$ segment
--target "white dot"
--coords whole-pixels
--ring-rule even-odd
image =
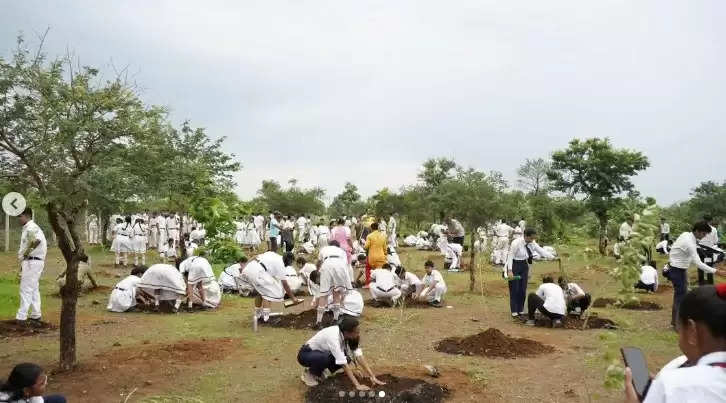
[[[378,396],[381,398],[385,397],[386,395],[385,391],[379,391]]]

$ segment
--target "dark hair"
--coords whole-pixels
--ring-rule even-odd
[[[298,256],[298,258],[296,260],[297,263],[303,265],[307,263],[307,262],[306,258],[302,256]]]
[[[348,316],[342,318],[340,322],[339,327],[342,332],[350,332],[354,330],[355,328],[359,326],[359,322],[356,318]]]
[[[395,270],[396,275],[402,278],[405,276],[405,269],[401,266],[397,266]]]
[[[524,236],[527,237],[531,237],[536,235],[537,233],[535,229],[531,228],[527,228],[524,233]]]
[[[317,269],[310,272],[309,276],[309,280],[316,284],[319,284],[319,272]]]
[[[10,402],[24,398],[24,393],[23,389],[27,387],[32,387],[36,382],[38,378],[44,371],[39,365],[31,363],[22,363],[15,366],[12,370],[6,382],[2,383],[0,386],[0,391],[8,392],[10,396]]]
[[[379,229],[379,224],[375,222],[371,224],[371,230],[375,231]]]
[[[248,262],[248,257],[244,254],[240,253],[237,257],[236,261],[240,263],[244,263]]]
[[[429,260],[427,260],[424,265],[426,267],[434,267],[434,265],[433,261]]]
[[[700,221],[700,222],[695,223],[692,228],[692,232],[702,232],[709,233],[711,232],[711,228],[709,224],[708,223],[704,221]]]
[[[33,214],[33,212],[31,208],[30,207],[26,207],[20,215],[32,218]]]
[[[179,271],[180,265],[184,259],[180,258],[182,257],[177,257],[175,260],[175,266]]]
[[[559,285],[560,284],[564,284],[565,282],[564,278],[561,276],[559,276],[557,281]]]
[[[705,285],[694,289],[687,293],[680,305],[679,312],[679,318],[681,323],[685,323],[690,319],[696,322],[702,322],[707,326],[714,337],[726,338],[726,290],[719,294],[716,287],[712,285]]]
[[[126,216],[125,218],[125,222],[127,223],[131,223],[132,222],[131,217],[132,216]]]
[[[547,275],[543,277],[542,282],[545,283],[553,283],[553,279],[552,276],[548,275]]]
[[[147,270],[147,266],[143,265],[138,265],[134,266],[130,274],[132,275],[139,276],[143,275],[146,270]]]
[[[117,218],[116,219],[116,223],[122,223],[123,221],[123,219],[119,217]]]
[[[295,258],[293,253],[287,252],[289,253],[285,253],[283,257],[283,263],[286,267],[287,266],[291,265]]]
[[[648,265],[654,268],[658,267],[655,265],[657,265],[656,261],[652,260],[651,259],[648,263]]]
[[[386,263],[382,265],[382,269],[386,269],[389,270],[391,269],[391,265],[388,263]]]
[[[713,221],[712,220],[712,216],[707,214],[703,216],[703,220],[707,222]]]
[[[339,218],[337,221],[338,226],[339,225],[343,225],[345,224],[345,220],[343,218]]]
[[[333,246],[340,247],[340,243],[336,240],[330,240],[328,244],[329,246]]]
[[[367,257],[365,254],[362,253],[357,255],[357,260],[360,261],[365,261]]]
[[[192,232],[193,231],[196,230],[196,227],[191,227]]]

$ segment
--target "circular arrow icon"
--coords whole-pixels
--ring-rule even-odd
[[[2,207],[5,213],[11,216],[18,216],[25,210],[26,206],[26,201],[24,197],[19,193],[15,192],[10,192],[3,197],[2,202]]]

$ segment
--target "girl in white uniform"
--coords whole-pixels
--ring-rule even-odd
[[[131,237],[133,233],[131,221],[131,217],[127,216],[124,222],[116,225],[114,230],[115,236],[113,244],[114,248],[116,265],[119,265],[121,260],[121,256],[123,256],[123,266],[128,265],[128,253],[132,253],[134,250],[131,241]]]
[[[136,290],[137,284],[141,281],[141,277],[146,269],[144,266],[137,266],[132,269],[131,274],[116,284],[109,298],[107,309],[112,312],[127,312],[136,306]]]
[[[241,271],[246,264],[248,260],[245,255],[239,255],[236,263],[224,269],[220,274],[218,280],[218,284],[223,292],[239,292],[239,282],[241,274]]]
[[[350,274],[350,267],[347,260],[346,252],[338,246],[338,241],[331,241],[328,246],[321,248],[319,253],[320,269],[320,296],[325,298],[318,298],[317,315],[317,324],[321,323],[327,300],[327,296],[332,293],[334,302],[333,300],[332,308],[334,320],[338,320],[340,302],[346,291],[352,289]]]
[[[132,228],[133,235],[132,239],[132,243],[134,251],[134,265],[138,265],[139,256],[141,259],[141,264],[145,266],[145,255],[147,247],[147,242],[148,240],[147,235],[148,229],[145,224],[143,219],[137,219]]]
[[[286,253],[283,258],[283,262],[285,267],[286,278],[288,285],[295,295],[302,289],[303,282],[301,278],[298,273],[293,266],[294,259],[294,255],[291,253]]]
[[[274,252],[269,251],[257,256],[257,257],[247,264],[242,272],[242,277],[243,281],[250,285],[257,291],[258,295],[255,300],[254,318],[257,320],[262,319],[263,322],[268,322],[270,314],[270,307],[272,302],[283,302],[285,294],[289,296],[291,300],[298,304],[304,301],[295,297],[286,280],[285,266],[282,257]]]
[[[137,296],[148,302],[153,302],[157,310],[161,301],[167,301],[172,302],[175,312],[179,307],[186,295],[187,287],[184,277],[175,266],[167,264],[154,264],[145,271],[137,285]]]
[[[221,300],[221,290],[212,269],[211,265],[204,256],[193,256],[188,258],[179,264],[179,269],[181,273],[187,277],[187,300],[188,308],[191,309],[195,303],[205,308],[217,308]]]
[[[427,298],[430,305],[437,307],[441,307],[441,302],[443,297],[447,290],[447,287],[442,276],[439,271],[434,269],[434,265],[432,261],[429,260],[425,262],[425,268],[427,275],[422,279],[425,286],[424,290],[419,294],[419,298]]]

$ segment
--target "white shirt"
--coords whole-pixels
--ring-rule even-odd
[[[264,223],[264,217],[262,216],[254,216],[253,218],[254,224],[256,228],[262,228]]]
[[[306,279],[309,279],[310,273],[311,273],[317,269],[317,268],[314,264],[310,263],[306,263],[300,270],[300,274]]]
[[[180,263],[179,268],[180,274],[188,273],[188,277],[187,282],[190,284],[195,284],[201,281],[204,282],[212,280],[215,278],[211,265],[206,258],[199,256],[192,256]]]
[[[511,233],[514,229],[505,223],[501,223],[495,227],[495,235],[499,237],[509,237]]]
[[[330,326],[320,331],[310,339],[307,341],[306,345],[312,349],[312,350],[331,353],[335,359],[336,365],[347,365],[347,359],[344,351],[346,348],[344,347],[345,341],[339,326]],[[362,348],[358,348],[352,352],[356,358],[363,355]]]
[[[39,244],[35,248],[31,250],[28,256],[31,257],[35,257],[44,260],[47,253],[47,244],[46,239],[42,230],[33,220],[29,220],[23,227],[22,229],[20,245],[18,253],[18,257],[21,261],[25,252],[28,247],[34,240],[38,240]]]
[[[627,240],[629,237],[632,230],[632,228],[627,222],[623,222],[620,227],[619,232],[619,236]]]
[[[451,221],[453,228],[451,229],[452,233],[452,235],[457,237],[461,237],[465,236],[465,230],[463,226],[458,220],[454,219],[451,220]]]
[[[551,283],[544,283],[537,288],[536,294],[544,300],[544,307],[548,312],[556,314],[564,315],[566,310],[566,303],[564,293],[558,284]]]
[[[518,224],[521,229],[524,230],[525,230],[526,226],[526,221],[524,220],[520,220]]]
[[[542,257],[548,259],[553,259],[556,257],[542,248],[534,241],[527,243],[524,237],[514,239],[511,243],[504,269],[505,275],[507,271],[512,270],[513,260],[526,260],[530,257],[526,250],[528,246],[533,256],[535,253]]]
[[[715,227],[711,226],[711,232],[705,235],[699,242],[700,244],[711,247],[717,246],[718,242],[718,235],[717,231]]]
[[[424,277],[422,281],[427,287],[431,287],[435,284],[440,284],[445,285],[445,283],[443,277],[439,271],[435,269],[433,269],[430,274],[428,274]]]
[[[422,284],[422,281],[413,273],[407,271],[406,273],[405,271],[404,277],[401,281],[401,287],[406,286],[410,288]]]
[[[197,241],[202,239],[203,237],[203,233],[201,230],[197,229],[196,229],[192,231],[191,232],[189,236],[189,237],[191,241]]]
[[[691,232],[684,232],[676,240],[671,247],[669,254],[669,262],[670,266],[682,269],[688,269],[692,263],[696,264],[699,269],[708,273],[715,273],[716,269],[710,267],[702,262],[697,252],[697,241],[694,234]]]
[[[176,218],[171,216],[170,216],[166,218],[166,226],[168,230],[174,230],[178,229],[178,223]]]
[[[658,273],[656,269],[649,265],[641,266],[641,270],[640,281],[647,285],[655,284],[656,286],[658,283]]]
[[[660,230],[661,234],[669,234],[670,232],[670,225],[667,223],[662,223],[660,226]]]
[[[574,283],[568,283],[565,291],[567,298],[573,298],[578,296],[585,295],[584,291],[578,284]]]
[[[347,263],[347,256],[345,252],[342,248],[335,246],[329,245],[320,249],[319,254],[319,259],[324,261],[327,258],[334,256],[336,256],[342,259]]]
[[[114,227],[114,231],[116,235],[119,235],[129,237],[132,233],[132,225],[127,223],[119,223]]]
[[[220,274],[218,281],[219,285],[229,288],[237,289],[237,284],[235,278],[240,277],[240,270],[241,264],[237,263],[224,269]]]
[[[264,266],[268,274],[277,279],[282,280],[286,280],[286,273],[284,263],[282,258],[279,254],[269,251],[257,256],[253,262],[261,262]]]
[[[141,237],[146,236],[148,230],[146,224],[138,223],[134,223],[132,230],[134,237]]]
[[[396,220],[392,217],[389,219],[388,226],[389,233],[393,233],[396,232],[397,228],[397,224]]]
[[[303,215],[296,220],[297,227],[303,228],[306,226],[307,222],[306,218]]]
[[[382,290],[387,291],[395,287],[396,283],[395,275],[390,269],[376,269],[371,272],[371,281],[376,283],[374,285],[370,285],[381,289]]]
[[[644,403],[715,403],[719,402],[723,403],[726,399],[726,369],[709,364],[726,362],[726,352],[716,352],[702,356],[695,366],[683,368],[677,368],[663,371],[655,378],[648,391]]]
[[[661,249],[666,253],[670,252],[669,251],[668,242],[667,240],[662,240],[664,241],[660,241],[656,246],[656,249]]]

